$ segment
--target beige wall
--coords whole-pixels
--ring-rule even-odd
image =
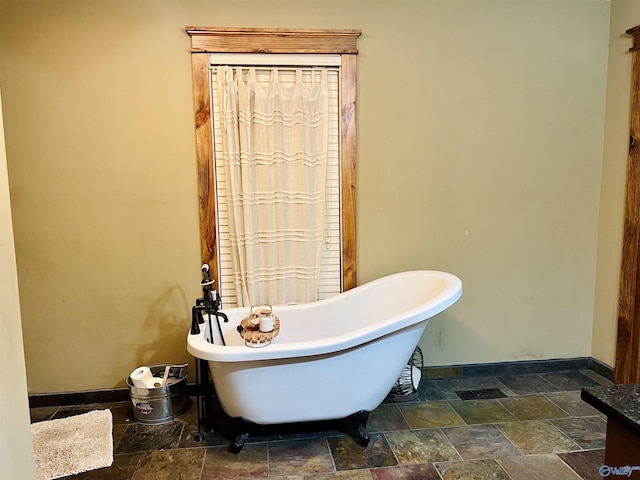
[[[32,393],[122,387],[127,374],[140,363],[189,360],[184,346],[191,304],[199,292],[198,214],[189,49],[185,25],[321,28],[361,28],[358,84],[358,263],[360,283],[399,270],[425,268],[448,270],[463,278],[465,292],[458,304],[432,321],[421,343],[428,364],[437,365],[591,355],[596,273],[610,2],[603,0],[512,1],[476,0],[373,2],[368,0],[204,1],[2,1],[0,13],[0,80],[3,90],[9,176],[13,208],[29,388]]]
[[[2,112],[0,110],[0,273],[0,348],[0,364],[4,365],[3,380],[4,386],[0,390],[0,479],[26,479],[35,478],[35,470],[27,395],[27,387],[19,302],[17,273],[8,184]]]

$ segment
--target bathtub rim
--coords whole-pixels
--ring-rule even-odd
[[[347,333],[316,340],[291,343],[280,343],[274,342],[266,347],[256,348],[245,346],[225,346],[206,342],[205,331],[203,327],[198,335],[187,334],[187,349],[190,354],[199,359],[216,362],[235,362],[305,357],[327,354],[353,348],[425,320],[429,319],[453,305],[462,296],[462,281],[456,276],[447,272],[432,270],[412,270],[384,276],[356,287],[339,295],[354,295],[363,294],[368,289],[374,288],[378,284],[400,276],[428,276],[445,280],[444,288],[433,297],[416,307],[389,318],[387,322],[380,322],[350,331]],[[332,301],[336,296],[303,305],[281,306],[277,308],[312,308],[316,303]]]

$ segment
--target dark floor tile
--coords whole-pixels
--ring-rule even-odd
[[[134,453],[136,454],[115,455],[114,458],[113,463],[110,467],[98,469],[62,478],[66,479],[81,480],[131,480],[136,470],[143,453]]]
[[[315,474],[311,475],[299,476],[273,477],[269,477],[269,480],[372,480],[373,478],[369,470],[353,470],[349,471],[342,471],[335,473]]]
[[[551,393],[544,395],[548,398],[571,416],[603,416],[599,411],[592,407],[581,399],[579,390],[573,391]]]
[[[306,431],[300,432],[292,434],[281,435],[279,439],[319,439],[326,439],[330,437],[346,437],[346,434],[338,430],[328,429],[330,430]]]
[[[118,445],[122,437],[123,436],[127,426],[125,425],[113,425],[113,432],[112,430],[113,437],[113,441],[114,451]]]
[[[134,476],[132,480],[200,480],[205,452],[205,449],[171,449],[173,450],[153,451],[143,453]]]
[[[193,448],[202,447],[221,446],[225,446],[229,444],[230,440],[223,437],[217,433],[205,433],[202,429],[200,433],[202,439],[199,441],[194,440],[198,433],[198,427],[195,425],[185,424],[180,438],[179,445],[180,448]]]
[[[409,429],[410,427],[404,417],[401,413],[397,405],[383,404],[370,413],[367,425],[367,430],[372,433],[388,431],[401,430]]]
[[[514,375],[497,377],[498,380],[513,392],[518,395],[523,394],[543,393],[560,391],[560,388],[551,383],[540,376],[536,374],[528,374],[526,375]]]
[[[335,471],[330,451],[326,439],[304,439],[300,440],[288,440],[269,443],[269,475],[273,476],[298,475],[333,472]]]
[[[176,419],[186,424],[193,425],[197,425],[198,421],[198,411],[195,397],[187,397],[185,403],[184,412],[178,416]],[[200,412],[201,416],[205,416],[203,412]]]
[[[540,376],[564,391],[579,390],[583,387],[588,386],[596,386],[600,384],[598,383],[587,376],[577,371],[566,371],[564,372],[559,372],[540,374]]]
[[[441,462],[455,460],[459,460],[460,457],[444,434],[439,429],[425,429],[419,430],[389,432],[385,434],[389,443],[396,457],[401,464],[419,464],[433,462]]]
[[[113,420],[113,425],[128,425],[135,422],[135,419],[133,415],[133,408],[130,402],[112,402],[110,403],[93,403],[84,405],[80,405],[72,407],[60,407],[60,410],[56,414],[56,418],[61,418],[66,416],[77,415],[80,413],[86,413],[95,410],[102,410],[109,409],[111,412],[111,417]]]
[[[515,416],[510,413],[498,400],[470,400],[466,401],[460,400],[452,400],[448,402],[451,406],[462,418],[468,424],[479,424],[488,423],[509,422],[517,420]]]
[[[558,456],[578,474],[583,480],[602,480],[603,477],[599,474],[599,468],[604,464],[604,450],[589,450],[587,451],[565,453],[559,453]]]
[[[450,426],[463,425],[464,422],[452,407],[445,401],[437,401],[433,402],[417,402],[413,403],[399,404],[398,407],[404,416],[410,427],[414,429],[431,428]]]
[[[471,460],[459,462],[454,462],[440,463],[436,465],[437,470],[439,471],[443,479],[448,480],[490,479],[495,480],[511,480],[502,467],[493,459],[486,459],[484,460]]]
[[[141,452],[144,451],[174,449],[178,446],[184,423],[175,421],[161,425],[148,425],[136,423],[127,426],[123,435],[115,451],[116,454]]]
[[[112,414],[112,419],[113,425],[127,425],[135,422],[133,414],[133,409],[130,402],[115,402],[111,403],[89,404],[72,406],[52,407],[44,407],[47,408],[56,408],[55,414],[52,417],[52,419],[58,419],[87,413],[96,410],[100,410],[109,409]]]
[[[231,454],[223,447],[215,447],[206,449],[204,465],[201,480],[213,480],[224,479],[228,480],[237,479],[250,479],[267,477],[269,472],[268,463],[268,447],[266,443],[261,444],[248,444],[237,454]]]
[[[401,465],[394,467],[371,469],[371,475],[374,480],[440,480],[440,477],[433,464],[424,464],[420,465]]]
[[[107,404],[105,408],[109,408],[112,413],[114,425],[123,424],[127,424],[135,422],[134,414],[133,409],[131,402],[117,402],[119,403]]]
[[[607,425],[605,420],[600,417],[574,417],[570,418],[550,420],[554,425],[583,449],[600,449],[605,447],[606,429]]]
[[[252,435],[247,439],[247,443],[261,443],[273,441],[286,440],[292,440],[297,438],[297,434],[283,434],[285,435],[277,434],[271,435]]]
[[[422,369],[422,379],[434,379],[449,378],[462,377],[464,372],[463,367],[429,367]]]
[[[348,437],[333,437],[328,439],[329,446],[332,454],[336,470],[338,471],[390,466],[396,465],[397,462],[391,449],[384,435],[380,434],[372,434],[369,444],[365,449]]]
[[[552,453],[578,450],[579,446],[547,421],[541,420],[527,421],[505,423],[497,425],[509,440],[525,455],[534,454]]]
[[[36,407],[30,408],[31,423],[35,423],[37,422],[50,420],[59,408],[60,407],[54,406],[52,407]]]
[[[445,391],[440,388],[439,385],[448,386],[442,379],[435,379],[433,380],[421,380],[418,390],[418,399],[424,401],[437,401],[458,398],[454,391]]]
[[[91,410],[109,409],[112,413],[113,425],[126,425],[135,422],[132,405],[130,401],[123,402],[118,402],[95,404],[82,405],[82,409]]]
[[[442,430],[453,445],[462,458],[466,460],[472,459],[495,458],[510,456],[520,455],[520,451],[513,445],[495,425],[476,425],[472,426],[467,426],[446,428]]]
[[[87,413],[99,408],[95,406],[79,405],[80,406],[64,406],[60,407],[50,419],[57,419],[70,417]]]
[[[504,406],[519,420],[531,420],[567,417],[567,413],[552,402],[547,397],[540,395],[523,395],[498,400]]]
[[[610,386],[614,385],[614,382],[592,370],[580,370],[580,374],[581,373],[587,376],[598,383],[599,384],[605,386]]]
[[[509,475],[512,479],[523,480],[538,480],[542,478],[557,480],[580,480],[574,471],[570,468],[555,454],[546,454],[544,455],[534,455],[514,457],[502,458],[498,460],[502,467]]]

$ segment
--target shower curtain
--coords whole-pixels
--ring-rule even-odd
[[[317,300],[322,248],[328,130],[328,87],[326,71],[321,69],[295,69],[295,82],[283,84],[277,68],[270,68],[270,82],[258,81],[256,67],[218,66],[216,74],[222,129],[222,156],[227,184],[226,196],[229,212],[230,238],[234,276],[239,305],[306,303]]]

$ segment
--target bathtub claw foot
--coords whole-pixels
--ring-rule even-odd
[[[235,438],[228,446],[228,450],[230,453],[237,454],[241,451],[249,437],[249,433],[242,433]]]
[[[367,447],[370,441],[370,436],[365,427],[361,426],[362,427],[358,427],[356,435],[356,439],[355,439],[358,444],[363,447]]]
[[[370,436],[366,428],[366,424],[368,420],[369,412],[364,410],[361,410],[349,416],[348,420],[354,430],[353,435],[354,440],[361,446],[365,447],[369,444],[370,440]]]

